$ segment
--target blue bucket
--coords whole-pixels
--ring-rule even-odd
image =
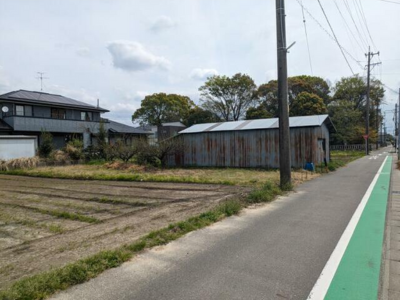
[[[311,162],[307,162],[305,165],[304,169],[310,171],[314,172],[315,170],[314,164]]]

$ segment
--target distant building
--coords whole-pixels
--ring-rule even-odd
[[[59,95],[33,91],[19,90],[0,95],[0,135],[16,135],[35,136],[39,138],[40,145],[40,134],[42,130],[49,132],[53,135],[53,140],[55,148],[61,148],[65,146],[68,141],[74,138],[79,138],[83,140],[86,147],[93,144],[95,136],[99,130],[100,123],[102,120],[108,133],[110,142],[120,139],[128,142],[135,138],[141,137],[146,138],[149,133],[139,129],[109,120],[100,118],[102,114],[109,111],[106,109]]]
[[[169,157],[168,165],[220,167],[246,167],[279,168],[279,118],[248,120],[217,123],[196,124],[180,132],[177,138],[182,139],[184,147],[183,152]],[[316,116],[290,117],[291,162],[292,168],[304,168],[307,162],[317,165],[329,162],[330,157],[329,150],[330,133],[336,131],[328,115],[314,115]]]
[[[165,139],[176,136],[180,132],[186,128],[186,126],[180,122],[170,122],[166,123],[161,123],[163,124],[159,126],[153,125],[146,125],[138,127],[136,128],[149,132],[148,139],[148,140],[150,144],[154,144]]]

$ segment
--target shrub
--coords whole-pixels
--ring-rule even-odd
[[[79,160],[83,158],[84,157],[83,148],[83,141],[82,141],[78,139],[74,139],[67,143],[67,144],[65,148],[65,151],[72,160]]]
[[[115,157],[120,159],[126,163],[130,160],[138,153],[139,149],[137,146],[130,145],[126,145],[123,141],[117,141],[112,147]]]
[[[0,171],[6,171],[18,169],[25,169],[37,167],[39,160],[36,156],[32,158],[23,158],[8,160],[0,160]]]
[[[117,150],[115,145],[105,145],[105,147],[101,149],[103,150],[98,150],[99,156],[103,158],[107,161],[113,161],[118,158]]]
[[[136,156],[136,162],[140,165],[150,165],[155,167],[159,167],[161,164],[161,162],[157,154],[157,145],[151,145],[144,141],[140,141],[137,146],[138,148],[138,152]]]
[[[39,151],[39,156],[43,158],[48,158],[50,154],[53,150],[53,138],[51,134],[50,133],[43,130],[42,131],[40,137],[40,143],[38,151]]]
[[[53,150],[49,156],[49,159],[54,162],[59,163],[66,163],[69,159],[69,157],[64,151],[60,150]]]
[[[254,190],[248,195],[247,202],[252,203],[270,202],[271,201],[278,195],[282,193],[280,188],[275,184],[271,182],[267,182],[261,189],[258,189]]]
[[[182,141],[178,138],[171,138],[159,142],[153,145],[148,144],[147,141],[139,141],[137,145],[138,149],[138,154],[136,158],[138,164],[150,165],[155,166],[165,166],[169,155],[174,155],[179,153],[183,151],[183,145]]]

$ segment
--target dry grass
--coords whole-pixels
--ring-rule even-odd
[[[0,160],[0,171],[6,171],[18,169],[23,169],[34,168],[38,166],[39,162],[39,158],[35,157],[31,158],[23,158],[8,160]]]
[[[16,172],[15,175],[23,175],[39,177],[57,178],[101,180],[124,181],[142,181],[165,182],[200,183],[251,186],[260,186],[267,182],[279,183],[279,171],[275,170],[253,169],[225,168],[170,168],[164,169],[146,168],[132,164],[112,163],[114,164],[94,165],[54,166],[42,167],[35,169],[24,170]],[[319,175],[318,174],[300,170],[292,172],[294,186]]]

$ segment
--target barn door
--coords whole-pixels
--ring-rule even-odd
[[[319,160],[318,164],[323,163],[326,165],[327,161],[326,156],[326,146],[325,139],[318,139],[318,156]]]

